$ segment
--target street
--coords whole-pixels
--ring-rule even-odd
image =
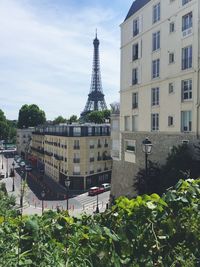
[[[0,156],[0,170],[4,172],[8,172],[8,176],[10,176],[10,171],[13,167],[13,162],[15,163],[14,170],[15,168],[14,187],[15,191],[13,192],[13,177],[4,178],[1,181],[6,183],[6,187],[9,194],[14,194],[16,197],[16,202],[19,206],[20,201],[21,187],[21,181],[24,185],[24,180],[27,180],[26,186],[24,191],[23,210],[23,214],[42,214],[42,200],[43,204],[44,210],[52,209],[53,210],[57,210],[58,207],[61,210],[67,210],[67,199],[57,200],[50,199],[48,191],[42,199],[41,194],[43,186],[41,179],[31,172],[30,174],[21,172],[18,165],[13,158],[7,158]],[[109,200],[110,190],[96,196],[88,196],[88,192],[68,198],[69,214],[74,216],[80,214],[84,212],[90,214],[96,211],[98,201],[98,207],[100,211],[104,211]],[[2,167],[2,159],[3,161],[3,170]],[[64,187],[63,192],[66,194]],[[63,190],[61,188],[59,192]],[[23,178],[22,180],[21,175]]]

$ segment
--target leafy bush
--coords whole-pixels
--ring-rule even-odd
[[[51,211],[46,212],[43,216],[27,216],[19,217],[13,214],[8,218],[0,216],[0,267],[26,266],[31,267],[78,267],[90,266],[101,267],[138,267],[142,266],[146,267],[159,266],[167,267],[171,266],[182,267],[199,266],[200,262],[200,213],[199,209],[200,205],[200,180],[180,180],[175,187],[170,189],[161,197],[156,194],[139,196],[134,199],[130,199],[122,197],[116,200],[116,204],[110,209],[103,213],[90,216],[85,214],[77,218],[73,218],[68,216],[67,212],[56,213]]]

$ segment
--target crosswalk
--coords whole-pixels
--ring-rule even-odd
[[[83,210],[91,209],[95,209],[97,204],[97,196],[88,196],[88,193],[84,193],[74,198],[72,198],[78,202],[79,202],[80,206],[82,206]],[[105,193],[98,195],[98,205],[102,206],[102,207],[106,205],[108,203],[109,197],[109,192],[105,192]]]

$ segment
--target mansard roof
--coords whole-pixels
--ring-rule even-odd
[[[144,6],[149,2],[152,0],[135,0],[132,5],[125,19],[125,21],[130,17]]]

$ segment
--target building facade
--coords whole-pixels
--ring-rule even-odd
[[[25,158],[28,155],[31,144],[32,136],[32,132],[34,131],[34,127],[28,127],[30,128],[21,129],[17,129],[17,137],[16,141],[17,145],[17,153]]]
[[[200,37],[199,33],[200,27],[199,23],[200,13],[200,2],[196,0],[135,0],[132,5],[125,20],[121,25],[121,73],[120,96],[120,156],[121,160],[113,164],[112,194],[116,196],[123,195],[135,195],[134,178],[140,167],[144,169],[144,156],[141,145],[146,136],[151,140],[153,147],[152,153],[150,159],[164,164],[167,155],[170,151],[173,145],[179,145],[183,143],[187,143],[191,144],[195,142],[199,139],[200,129],[200,108],[199,65]]]
[[[81,125],[77,124],[78,125],[62,125],[37,127],[33,134],[32,147],[32,158],[34,158],[38,167],[44,169],[47,176],[51,177],[58,182],[63,185],[65,184],[65,180],[69,177],[71,182],[70,187],[71,190],[85,190],[93,186],[101,185],[104,182],[110,182],[111,178],[112,160],[110,153],[110,125],[106,124],[99,125],[89,124],[85,124]]]

